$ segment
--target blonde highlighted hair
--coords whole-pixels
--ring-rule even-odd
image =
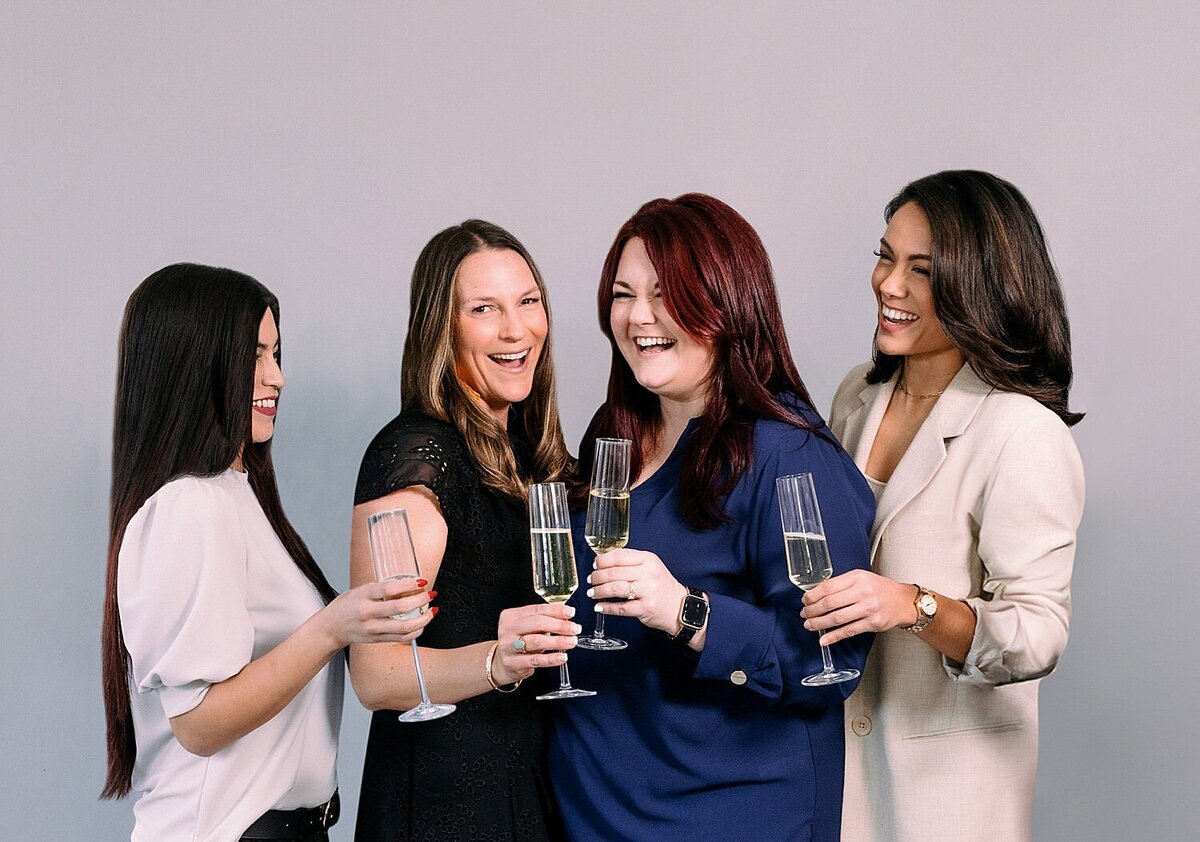
[[[401,400],[403,410],[420,409],[432,417],[455,424],[478,466],[485,485],[516,501],[524,503],[527,483],[564,480],[574,471],[574,461],[566,448],[558,414],[550,331],[538,363],[529,396],[517,406],[524,428],[534,447],[532,477],[521,476],[506,430],[471,394],[469,386],[461,381],[455,369],[457,337],[456,281],[461,264],[469,255],[486,250],[513,250],[528,264],[542,298],[548,325],[552,323],[548,298],[543,278],[526,248],[506,230],[486,221],[471,219],[436,234],[420,253],[412,274],[408,328],[402,361]]]

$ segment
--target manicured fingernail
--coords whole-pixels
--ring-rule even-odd
[[[431,616],[436,616],[440,609],[436,606],[435,606],[430,609]]]
[[[807,620],[803,624],[805,629],[810,631],[814,630],[811,621]]]
[[[586,582],[589,584],[593,583],[592,582],[592,576],[593,575],[589,574],[586,578]]]
[[[416,583],[417,587],[424,587],[428,585],[428,581],[423,579],[418,579]]]
[[[594,604],[594,611],[601,614],[605,613],[604,608],[604,604],[598,602]]]
[[[566,606],[566,615],[568,619],[574,616],[577,610],[572,606]]]
[[[595,594],[595,588],[588,588],[586,592],[586,595],[590,598],[594,598]]]
[[[437,595],[438,591],[434,590],[430,590],[432,591],[429,591],[429,598],[430,600],[434,599]]]
[[[568,659],[566,653],[562,653],[556,657],[556,663],[559,665],[566,663]]]
[[[582,626],[578,624],[571,624],[572,634],[577,635],[582,632]]]
[[[566,638],[566,642],[572,647],[576,646],[578,638],[575,636],[571,636]]]

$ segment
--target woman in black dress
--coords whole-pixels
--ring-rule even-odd
[[[351,653],[351,680],[362,703],[375,712],[370,729],[357,824],[357,840],[548,840],[560,837],[544,771],[541,712],[530,685],[519,686],[536,668],[559,666],[581,630],[570,619],[573,608],[544,604],[533,590],[525,497],[528,482],[560,480],[573,469],[557,415],[544,284],[527,250],[505,230],[473,219],[437,234],[420,254],[413,272],[409,324],[402,365],[402,411],[370,443],[359,472],[352,529],[351,580],[357,584],[373,578],[364,519],[373,512],[394,508],[407,509],[423,577],[435,591],[438,616],[423,633],[421,659],[431,701],[457,703],[455,714],[423,723],[399,723],[396,713],[419,701],[411,649],[406,646],[355,647]]]

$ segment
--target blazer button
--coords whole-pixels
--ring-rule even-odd
[[[744,685],[748,680],[745,672],[741,670],[736,670],[730,674],[730,681],[736,685]]]
[[[866,736],[870,734],[872,730],[872,722],[870,718],[864,715],[858,715],[853,718],[851,722],[851,728],[854,733],[859,736]]]

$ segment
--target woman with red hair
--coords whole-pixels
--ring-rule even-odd
[[[816,636],[803,628],[801,591],[789,581],[775,486],[777,476],[813,473],[836,573],[865,568],[874,506],[869,488],[814,408],[789,352],[768,255],[753,228],[731,207],[707,195],[650,201],[622,226],[606,259],[599,289],[599,322],[613,349],[608,394],[581,445],[581,477],[589,476],[596,436],[632,439],[631,547],[593,557],[582,537],[582,515],[573,523],[577,557],[590,585],[581,606],[612,617],[611,631],[631,645],[621,654],[575,650],[571,661],[579,684],[598,691],[596,698],[557,704],[550,748],[551,775],[568,833],[574,840],[611,839],[639,840],[728,838],[751,831],[759,839],[838,839],[843,769],[842,703],[855,683],[807,688],[800,680],[822,668]],[[871,637],[861,636],[834,650],[839,666],[863,668]],[[577,501],[588,495],[585,486],[575,489]]]

